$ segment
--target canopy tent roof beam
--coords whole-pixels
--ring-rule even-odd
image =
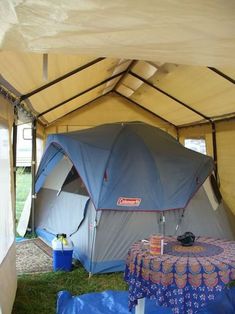
[[[228,81],[234,84],[235,84],[235,80],[221,71],[213,67],[208,67],[208,69],[209,69],[222,77]]]
[[[231,116],[230,114],[230,116],[226,116],[219,118],[221,119],[216,119],[212,121],[204,121],[192,123],[180,125],[178,127],[179,129],[186,128],[201,126],[207,124],[211,124],[212,122],[216,124],[218,122],[224,122],[228,121],[233,120],[235,119],[235,115]]]
[[[124,74],[127,71],[123,71],[121,72],[116,74],[98,83],[83,91],[71,97],[70,98],[63,101],[49,109],[43,112],[38,115],[38,118],[54,110],[71,101],[85,94],[102,85]]]
[[[155,117],[156,119],[156,117],[167,123],[172,126],[177,130],[177,126],[169,121],[158,115],[152,111],[148,109],[144,106],[138,103],[130,98],[127,97],[119,92],[115,90],[114,93],[115,93],[120,96],[122,97],[133,104],[134,104],[139,107],[143,109],[145,111],[149,113]]]
[[[20,96],[20,102],[31,97],[32,96],[62,81],[84,70],[90,67],[99,62],[103,61],[106,58],[101,57],[91,61],[65,74],[46,84],[45,84],[38,88],[26,94]]]
[[[195,109],[185,103],[173,96],[166,92],[160,88],[151,83],[147,80],[135,73],[131,71],[128,73],[141,81],[152,88],[153,88],[159,92],[183,106],[193,112],[205,119],[209,121],[210,121],[210,117],[207,116]]]

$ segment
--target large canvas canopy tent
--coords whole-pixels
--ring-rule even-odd
[[[133,243],[154,233],[164,232],[168,235],[178,235],[184,231],[191,230],[198,236],[210,236],[233,239],[233,235],[223,205],[217,202],[209,182],[201,187],[208,176],[212,173],[214,166],[212,158],[185,148],[171,136],[158,128],[139,122],[107,124],[81,131],[51,135],[48,138],[45,152],[38,169],[36,181],[36,189],[37,197],[35,209],[35,223],[36,231],[49,245],[56,234],[63,233],[70,235],[75,245],[74,252],[74,257],[79,259],[90,273],[119,271],[124,270],[125,260],[128,249]],[[19,222],[18,231],[21,235],[25,233],[31,206],[27,204],[22,216],[23,223]],[[215,200],[210,202],[209,194]],[[165,223],[160,224],[163,215]]]
[[[78,130],[105,123],[120,121],[143,121],[158,126],[177,138],[183,143],[185,138],[204,138],[206,142],[207,154],[211,155],[216,162],[221,193],[229,209],[230,221],[234,221],[235,205],[235,169],[234,164],[235,146],[230,144],[235,141],[234,106],[235,44],[234,5],[233,1],[198,1],[191,3],[184,1],[149,1],[149,3],[132,1],[103,2],[93,1],[80,2],[54,1],[17,1],[5,0],[0,3],[2,16],[0,31],[0,67],[1,103],[7,103],[9,107],[15,106],[19,119],[26,121],[33,121],[33,174],[35,169],[35,149],[36,137],[44,139],[47,134]],[[1,242],[4,258],[0,265],[0,302],[3,313],[10,313],[15,291],[15,267],[14,246],[10,248]],[[0,210],[4,215],[4,224],[11,233],[10,218],[4,214],[10,212],[7,206]],[[12,120],[5,116],[5,109],[1,109],[1,113],[12,126]],[[11,243],[11,237],[7,236],[7,243]],[[1,198],[8,194],[1,191]]]

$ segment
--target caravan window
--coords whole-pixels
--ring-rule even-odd
[[[184,144],[185,147],[198,152],[206,155],[207,154],[206,149],[206,143],[205,139],[201,138],[199,139],[185,139]]]
[[[76,170],[74,166],[73,166],[67,176],[65,180],[61,190],[63,191],[81,195],[88,196],[90,196],[89,195],[85,186],[82,180]]]

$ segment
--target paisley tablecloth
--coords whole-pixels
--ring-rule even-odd
[[[192,247],[184,247],[173,237],[168,237],[164,239],[167,243],[164,248],[164,254],[159,256],[154,256],[149,253],[149,244],[139,242],[134,244],[129,250],[126,264],[125,279],[129,285],[129,307],[132,308],[137,304],[137,299],[145,297],[155,299],[158,304],[164,306],[172,308],[173,313],[178,314],[194,314],[211,300],[214,300],[219,293],[223,290],[228,282],[235,279],[235,242],[218,239],[199,237]]]

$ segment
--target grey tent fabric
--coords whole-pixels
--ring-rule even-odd
[[[155,212],[121,211],[97,211],[89,198],[85,196],[66,192],[61,192],[58,196],[57,191],[43,188],[39,193],[37,201],[37,229],[42,236],[40,229],[54,233],[64,232],[70,234],[76,231],[71,237],[75,246],[74,253],[74,257],[79,259],[83,264],[87,271],[93,273],[119,271],[124,269],[126,255],[129,248],[134,242],[149,237],[150,235],[162,232],[161,217],[162,213]],[[217,205],[216,209],[214,209],[206,191],[203,185],[185,209],[164,212],[165,218],[165,235],[179,235],[187,231],[192,231],[197,237],[202,236],[208,236],[218,238],[235,239],[227,218],[223,203]],[[70,199],[73,206],[68,207],[64,201]],[[75,231],[79,224],[79,229]],[[48,239],[46,234],[45,238]]]

